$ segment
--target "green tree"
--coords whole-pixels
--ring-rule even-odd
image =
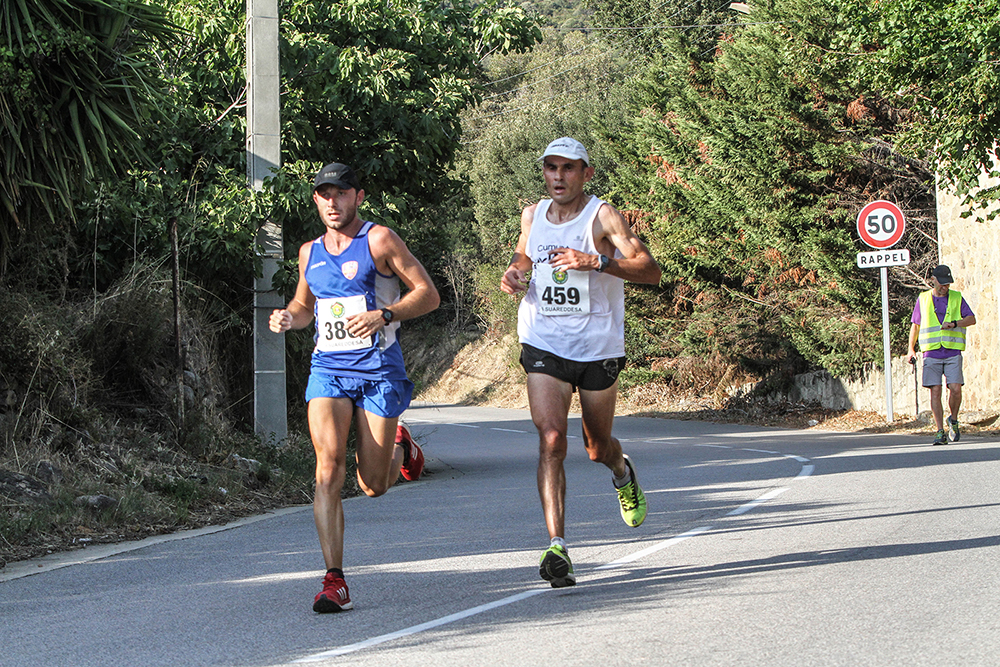
[[[163,87],[170,92],[159,116],[143,130],[145,150],[155,157],[153,169],[137,168],[130,178],[94,191],[79,245],[95,252],[80,256],[79,276],[97,275],[97,289],[105,287],[136,254],[164,255],[169,221],[179,220],[187,274],[214,292],[243,294],[232,304],[247,298],[255,228],[268,216],[284,225],[287,255],[293,263],[298,245],[317,230],[309,193],[311,176],[323,163],[336,160],[355,165],[369,195],[366,213],[396,228],[433,265],[448,251],[447,220],[438,216],[461,184],[446,174],[460,137],[459,111],[478,101],[481,60],[486,52],[525,49],[538,38],[537,28],[521,11],[492,4],[451,3],[447,8],[432,2],[381,3],[370,0],[319,3],[291,0],[280,3],[280,63],[282,78],[282,134],[284,166],[265,193],[253,194],[245,184],[245,71],[243,1],[180,0],[170,5],[170,17],[184,31],[175,48],[157,53]]]
[[[914,229],[934,230],[933,178],[923,163],[890,150],[896,110],[866,99],[863,89],[848,84],[849,63],[830,55],[843,20],[836,7],[812,5],[795,0],[754,3],[751,18],[744,23],[736,14],[708,16],[717,36],[707,45],[704,31],[681,28],[665,32],[642,82],[645,93],[631,127],[609,138],[617,150],[616,189],[644,214],[653,250],[669,277],[664,339],[672,342],[666,356],[721,356],[760,378],[779,370],[790,374],[812,366],[844,374],[878,358],[876,275],[859,272],[853,262],[860,245],[854,237],[853,220],[864,203],[879,198],[895,199],[905,210]],[[915,230],[907,240],[921,263],[933,253],[933,242]],[[906,272],[893,271],[893,307],[899,321],[906,306],[902,288]]]
[[[616,191],[613,176],[617,168],[614,143],[605,140],[609,129],[625,125],[638,89],[632,52],[610,47],[598,34],[584,31],[545,30],[545,42],[530,53],[492,58],[489,65],[490,82],[484,104],[467,114],[465,143],[459,165],[460,172],[470,180],[474,218],[470,223],[474,234],[460,256],[469,258],[467,275],[474,276],[466,293],[474,295],[481,323],[491,335],[504,335],[514,331],[516,302],[500,292],[497,284],[519,236],[521,209],[546,195],[538,158],[547,144],[555,138],[570,135],[585,143],[596,174],[586,190],[626,209],[629,202]],[[652,357],[659,356],[660,344],[648,325],[649,303],[658,299],[657,287],[630,285],[626,287],[627,308],[626,335],[630,363],[622,382],[631,382],[633,375],[641,375]]]
[[[1000,177],[995,158],[1000,122],[1000,1],[973,2],[969,0],[890,0],[884,1],[852,0],[843,4],[842,15],[852,20],[845,21],[837,45],[853,64],[852,73],[859,84],[911,111],[896,142],[905,150],[933,155],[936,169],[964,194],[977,185],[981,172]],[[984,209],[1000,198],[1000,185],[975,194],[976,202]]]
[[[448,204],[461,195],[463,184],[448,173],[461,139],[460,113],[480,102],[483,58],[488,54],[524,51],[541,38],[535,23],[522,10],[494,2],[473,4],[468,2],[440,3],[423,0],[388,4],[374,0],[353,0],[337,3],[285,2],[282,15],[283,137],[287,172],[297,177],[333,160],[354,165],[369,196],[368,212],[401,232],[415,253],[437,274],[451,242]],[[314,214],[309,206],[283,218],[290,242],[286,246],[289,259],[296,256],[297,243],[315,231]],[[296,197],[307,192],[299,186]]]
[[[173,32],[161,9],[137,0],[42,0],[35,2],[4,1],[0,7],[0,149],[4,161],[0,184],[0,275],[15,243],[47,224],[67,229],[66,221],[74,219],[74,207],[93,182],[118,176],[141,157],[138,130],[147,117],[148,104],[156,100],[151,54],[162,48]]]
[[[447,207],[464,185],[446,172],[460,137],[459,111],[478,101],[482,59],[486,53],[528,48],[538,37],[537,29],[522,11],[497,4],[437,3],[418,1],[386,4],[369,0],[318,3],[289,0],[279,5],[283,167],[261,194],[250,191],[245,178],[245,44],[242,0],[179,0],[169,6],[169,16],[183,31],[174,46],[156,54],[166,100],[157,116],[143,128],[144,149],[153,157],[154,167],[135,166],[129,177],[94,189],[81,223],[76,245],[89,251],[77,255],[78,282],[101,291],[122,275],[135,256],[165,257],[169,250],[167,231],[175,219],[180,229],[182,271],[232,343],[229,358],[222,361],[234,383],[246,375],[255,230],[268,217],[283,226],[288,264],[280,276],[286,288],[295,281],[298,244],[320,232],[310,196],[312,176],[322,164],[336,160],[356,166],[369,197],[363,215],[397,229],[442,285],[442,268],[453,241],[449,230],[458,216]],[[296,357],[293,368],[308,368]]]
[[[454,241],[447,232],[460,216],[447,208],[465,186],[447,172],[460,139],[459,112],[479,101],[484,56],[526,49],[540,37],[535,24],[522,10],[497,3],[374,2],[370,0],[310,2],[287,0],[280,4],[281,33],[283,168],[262,194],[251,191],[245,177],[245,28],[243,0],[176,0],[159,9],[152,4],[55,1],[47,3],[4,3],[4,40],[11,46],[2,55],[5,170],[19,175],[3,184],[53,197],[65,196],[57,226],[36,224],[33,233],[16,235],[14,218],[3,218],[4,251],[29,269],[48,261],[53,285],[93,296],[93,313],[102,294],[134,275],[156,275],[140,267],[162,265],[169,259],[171,224],[179,226],[186,304],[205,315],[205,336],[227,340],[215,361],[231,396],[247,396],[255,232],[267,217],[285,223],[288,254],[293,259],[298,243],[319,232],[309,194],[312,176],[325,161],[340,160],[357,166],[370,197],[365,215],[398,229],[443,284],[440,271]],[[37,169],[49,167],[52,146],[67,154],[66,164],[50,161],[72,179],[72,189],[45,184]],[[37,276],[9,270],[6,282],[21,289],[41,286]],[[125,125],[88,115],[81,99],[104,114],[113,110]],[[110,378],[123,367],[105,355],[97,370]],[[36,244],[63,249],[59,257],[35,252]],[[167,349],[164,359],[146,357],[148,364],[170,363]],[[22,147],[33,161],[18,167]],[[248,401],[234,402],[238,421]],[[105,92],[90,80],[107,78]],[[30,33],[23,12],[33,13]],[[76,104],[78,124],[67,110]],[[132,116],[118,109],[128,102]],[[28,141],[32,127],[42,133]]]
[[[549,142],[560,136],[574,136],[586,145],[597,174],[587,189],[603,196],[609,190],[608,175],[610,167],[600,139],[599,127],[621,123],[632,84],[627,61],[593,37],[577,31],[567,32],[547,30],[545,42],[528,54],[514,54],[490,59],[488,93],[483,104],[466,113],[462,171],[469,179],[474,205],[476,234],[485,256],[508,258],[518,238],[521,208],[546,195],[537,158]]]

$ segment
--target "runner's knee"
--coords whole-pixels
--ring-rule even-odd
[[[374,498],[385,494],[390,486],[387,482],[369,484],[364,481],[359,472],[358,477],[358,482],[361,489],[368,497]]]
[[[552,428],[539,428],[540,444],[540,452],[542,456],[553,458],[564,459],[567,452],[567,441],[566,432],[560,429]]]
[[[334,458],[322,458],[317,459],[316,472],[316,483],[317,491],[334,491],[338,493],[343,486],[345,475],[345,466]]]

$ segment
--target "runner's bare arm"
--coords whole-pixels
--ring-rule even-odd
[[[386,236],[385,246],[388,250],[385,258],[390,270],[398,276],[406,286],[408,290],[397,303],[392,306],[395,322],[415,318],[430,312],[437,308],[440,303],[440,297],[427,271],[411,252],[399,236],[389,228],[379,227],[379,231]]]
[[[299,276],[295,295],[290,303],[283,309],[274,310],[269,319],[269,329],[276,333],[281,333],[290,329],[301,329],[309,325],[313,319],[315,299],[305,279],[305,271],[309,260],[312,243],[311,241],[301,245],[299,253]]]
[[[527,243],[536,206],[536,204],[527,207],[522,211],[520,236],[508,267],[501,279],[501,290],[512,295],[527,289],[526,272],[532,268],[531,260],[527,253]]]
[[[600,209],[594,224],[594,238],[598,248],[611,260],[603,272],[636,283],[658,284],[662,271],[644,244],[634,233],[619,211],[609,204],[604,204]],[[550,261],[557,269],[596,270],[601,267],[600,256],[562,247],[551,252]],[[624,257],[614,258],[614,249],[619,250]]]
[[[387,308],[392,311],[393,321],[402,321],[418,317],[437,308],[440,302],[440,297],[429,275],[398,235],[387,227],[376,225],[369,232],[369,247],[378,270],[384,274],[392,273],[398,276],[408,290],[399,301]],[[375,310],[353,316],[348,320],[348,331],[355,336],[362,337],[374,334],[385,326],[381,310]]]

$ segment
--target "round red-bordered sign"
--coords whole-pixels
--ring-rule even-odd
[[[905,219],[901,210],[894,203],[883,200],[878,200],[866,205],[859,214],[857,220],[857,231],[862,241],[870,247],[881,249],[892,247],[901,239],[905,231]]]

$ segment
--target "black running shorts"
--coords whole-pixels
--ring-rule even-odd
[[[626,357],[615,358],[586,362],[568,360],[526,344],[522,344],[520,362],[526,373],[543,373],[573,385],[573,390],[581,389],[591,391],[599,391],[613,386],[626,362]]]

